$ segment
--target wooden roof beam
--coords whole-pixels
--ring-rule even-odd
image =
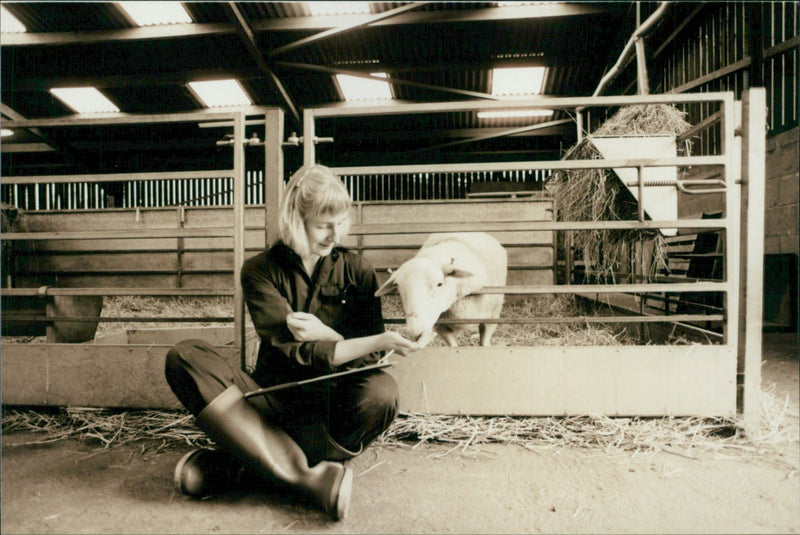
[[[302,125],[302,120],[295,104],[280,80],[274,73],[263,56],[256,42],[253,32],[244,16],[234,2],[228,2],[225,6],[229,16],[234,23],[237,32],[243,41],[249,53],[256,63],[258,67],[266,73],[268,78],[281,97],[288,110],[298,125]]]
[[[385,82],[395,85],[402,85],[456,94],[476,98],[494,100],[501,100],[501,98],[490,94],[460,89],[434,85],[395,78],[384,78],[371,75],[363,72],[350,70],[334,68],[318,65],[294,62],[275,61],[274,64],[282,67],[321,72],[333,75],[340,74],[361,78]]]
[[[330,29],[276,48],[270,51],[269,56],[275,56],[331,37],[342,34],[385,20],[414,9],[429,2],[415,2],[407,4],[382,13],[369,16],[366,20],[359,22],[344,25]]]
[[[478,9],[435,11],[405,13],[378,21],[371,21],[372,15],[345,15],[314,17],[291,17],[275,19],[250,20],[249,26],[253,32],[300,31],[309,31],[361,26],[365,24],[372,26],[394,26],[398,25],[540,19],[603,14],[605,10],[596,4],[570,3],[545,3],[541,4]],[[238,31],[233,23],[192,23],[109,30],[70,32],[43,32],[7,33],[0,35],[0,46],[55,46],[127,41],[201,37],[209,35],[230,34]]]

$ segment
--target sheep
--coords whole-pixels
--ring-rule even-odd
[[[499,318],[504,302],[504,294],[490,294],[468,295],[486,286],[505,286],[507,275],[507,253],[501,244],[491,235],[481,232],[469,233],[443,233],[430,235],[415,256],[401,265],[374,294],[379,297],[396,288],[402,299],[409,338],[425,346],[431,341],[435,324],[439,317],[460,318]],[[435,325],[436,331],[449,347],[458,347],[454,332],[467,327],[462,324]],[[481,346],[491,346],[491,338],[497,327],[497,323],[481,323],[479,329]]]

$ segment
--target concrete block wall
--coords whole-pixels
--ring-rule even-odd
[[[765,254],[798,254],[798,241],[800,234],[798,227],[798,206],[800,202],[800,194],[798,193],[800,160],[800,129],[796,128],[767,138],[765,204]],[[720,194],[702,195],[686,195],[680,194],[678,202],[679,217],[685,218],[700,217],[702,213],[721,211],[724,205],[724,196]]]
[[[768,138],[766,160],[765,227],[764,254],[798,254],[798,213],[800,176],[798,170],[800,163],[800,144],[799,135],[800,129],[795,128],[786,132]]]

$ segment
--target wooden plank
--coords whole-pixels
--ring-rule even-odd
[[[553,263],[553,247],[527,247],[525,248],[506,248],[509,267],[522,266],[520,267],[546,266],[552,269]],[[370,261],[376,269],[395,268],[415,255],[419,249],[415,247],[411,247],[404,249],[390,249],[386,250],[376,249],[363,250],[362,255]]]
[[[56,231],[68,228],[87,230],[127,230],[133,225],[141,229],[164,228],[178,228],[180,224],[180,210],[175,207],[161,207],[155,208],[86,210],[37,212],[26,212],[25,217],[26,225],[30,231]],[[223,227],[229,225],[232,217],[232,208],[228,206],[221,207],[186,207],[183,211],[183,225],[188,228]],[[245,210],[245,224],[250,227],[258,227],[263,231],[265,220],[263,207],[249,205]]]
[[[661,416],[674,415],[733,416],[736,410],[735,356],[728,346],[616,346],[585,348],[581,347],[450,348],[429,348],[405,358],[396,358],[397,364],[389,370],[399,384],[401,410],[437,414],[506,415],[534,415],[538,416],[598,414],[613,416]]]
[[[118,346],[83,344],[3,344],[3,357],[1,361],[3,404],[14,405],[85,406],[147,408],[178,408],[180,404],[172,393],[164,377],[164,361],[170,345],[140,345]],[[222,346],[217,349],[234,364],[238,366],[238,355],[232,346]]]
[[[478,200],[474,199],[457,201],[412,201],[361,203],[361,225],[378,225],[386,223],[396,223],[401,221],[434,222],[474,221],[476,212],[480,212],[480,220],[503,221],[553,221],[553,199],[528,199]]]
[[[362,246],[373,248],[384,246],[392,247],[404,246],[415,249],[419,248],[428,237],[429,233],[416,233],[412,234],[365,234],[351,237],[352,243],[345,242],[346,246],[355,247],[356,239],[360,238]],[[497,239],[502,245],[513,244],[552,245],[554,234],[551,230],[523,232],[511,231],[493,231],[487,232]],[[453,231],[458,229],[447,229]]]

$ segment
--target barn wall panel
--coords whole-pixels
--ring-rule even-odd
[[[233,239],[226,237],[156,238],[54,240],[36,242],[36,251],[20,257],[17,262],[17,286],[55,285],[67,287],[233,287]],[[438,201],[368,202],[354,204],[351,215],[354,223],[366,225],[396,224],[411,221],[418,223],[434,223],[496,221],[553,221],[553,201],[544,197],[523,199]],[[181,211],[175,208],[114,209],[101,211],[64,212],[35,212],[28,215],[30,231],[92,232],[167,229],[225,228],[232,225],[232,210],[227,207],[184,208],[181,222]],[[533,285],[535,281],[552,281],[553,277],[536,271],[554,265],[552,231],[520,232],[491,232],[502,243],[508,246],[509,262],[513,274],[510,279]],[[395,268],[415,254],[429,234],[407,234],[350,235],[344,245],[361,251],[377,269]],[[248,207],[245,213],[245,257],[251,257],[266,248],[264,227],[266,214],[263,207]],[[525,268],[531,273],[517,272]]]

